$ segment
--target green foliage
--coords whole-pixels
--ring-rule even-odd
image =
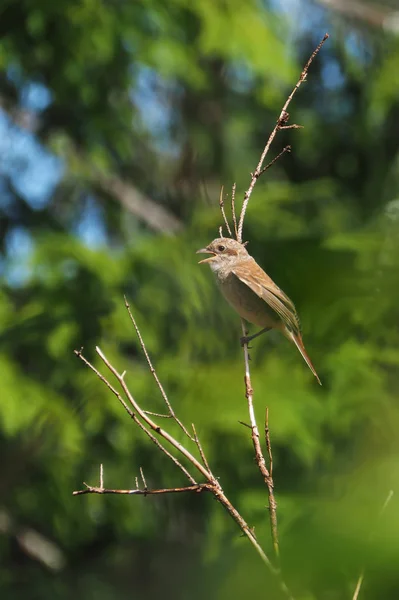
[[[38,149],[3,162],[1,173],[1,268],[5,279],[0,295],[0,363],[2,398],[0,405],[0,446],[3,458],[1,497],[0,590],[6,598],[145,597],[203,597],[204,591],[213,598],[280,598],[279,590],[221,506],[205,495],[151,498],[70,496],[83,482],[97,483],[102,462],[108,487],[133,488],[141,465],[151,488],[185,484],[182,474],[139,432],[108,389],[78,360],[73,351],[83,346],[85,355],[102,373],[105,368],[94,351],[97,344],[125,378],[134,395],[148,411],[164,412],[162,399],[152,379],[124,305],[126,294],[158,373],[179,417],[189,426],[194,421],[210,463],[235,506],[241,510],[270,554],[265,491],[254,461],[248,430],[237,422],[247,421],[239,320],[221,298],[207,266],[198,266],[195,250],[214,237],[221,222],[217,204],[220,183],[237,182],[237,198],[240,202],[260,153],[305,57],[321,36],[317,19],[311,32],[301,25],[292,40],[282,42],[292,25],[289,16],[255,2],[158,0],[139,2],[60,1],[42,2],[4,2],[1,10],[0,101],[15,126],[7,128],[11,148],[26,124],[17,114],[28,107],[35,118],[29,134],[41,149],[62,159],[64,171],[54,190],[41,188],[37,198],[22,179],[27,160],[39,162]],[[296,599],[351,598],[360,568],[367,566],[363,597],[373,600],[398,597],[398,494],[379,521],[377,515],[390,489],[398,489],[398,305],[399,274],[398,213],[398,40],[381,32],[356,30],[357,43],[335,19],[331,37],[291,106],[291,120],[306,127],[278,134],[273,156],[287,143],[294,147],[256,184],[243,229],[251,253],[295,302],[301,316],[306,346],[324,384],[320,389],[296,351],[277,333],[255,340],[251,365],[257,417],[262,430],[266,404],[269,408],[283,568]],[[160,205],[183,224],[177,236],[158,234],[100,183],[103,176],[117,178]],[[63,558],[57,571],[23,547],[21,532],[30,528],[54,544]],[[17,231],[30,240],[27,253],[12,238]],[[38,89],[49,94],[48,106],[36,108]],[[168,421],[172,432],[183,442],[183,433]]]

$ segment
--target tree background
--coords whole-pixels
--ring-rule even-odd
[[[144,498],[71,496],[83,480],[95,484],[102,461],[108,487],[132,487],[141,465],[150,486],[182,485],[181,474],[142,437],[107,390],[75,357],[72,350],[84,346],[86,355],[97,364],[93,348],[98,344],[125,375],[133,392],[149,411],[163,406],[139,349],[122,300],[127,294],[163,383],[182,421],[195,422],[212,467],[229,495],[270,551],[265,492],[255,464],[248,431],[237,423],[246,420],[239,319],[220,298],[208,268],[198,267],[195,250],[215,237],[220,222],[217,195],[236,180],[240,200],[266,140],[306,58],[327,30],[331,35],[290,109],[291,121],[306,127],[279,133],[271,154],[276,155],[287,142],[294,147],[258,182],[250,202],[244,232],[251,253],[297,304],[309,353],[324,384],[320,389],[298,353],[278,335],[264,336],[254,343],[252,370],[257,415],[261,424],[266,404],[269,408],[283,565],[296,599],[350,599],[361,567],[367,565],[362,597],[377,600],[398,598],[399,524],[399,374],[399,33],[396,2],[224,1],[146,0],[141,2],[104,0],[2,1],[0,8],[0,266],[2,281],[0,296],[0,444],[2,460],[0,487],[0,589],[4,598],[148,598],[164,597],[183,598],[279,598],[259,559],[218,504],[206,496]],[[390,489],[397,492],[380,521],[376,517]]]

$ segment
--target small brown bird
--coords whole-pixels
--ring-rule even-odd
[[[231,238],[217,238],[206,247],[196,252],[211,254],[211,256],[200,261],[199,264],[208,263],[215,274],[222,293],[226,299],[243,319],[262,328],[258,333],[246,338],[241,338],[241,343],[246,343],[265,332],[273,328],[278,329],[291,341],[295,344],[299,351],[320,385],[320,380],[304,347],[300,330],[300,323],[294,304],[263,270],[249,254],[244,245]]]

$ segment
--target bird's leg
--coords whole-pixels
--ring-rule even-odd
[[[266,327],[264,328],[255,334],[250,336],[244,336],[240,338],[241,347],[242,346],[244,346],[244,344],[248,344],[248,343],[262,334],[272,329],[271,327]]]

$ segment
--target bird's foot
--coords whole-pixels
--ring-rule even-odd
[[[244,345],[247,345],[248,349],[248,350],[252,348],[248,345],[251,340],[252,340],[252,336],[244,336],[240,338],[240,343],[241,347],[244,347]]]

